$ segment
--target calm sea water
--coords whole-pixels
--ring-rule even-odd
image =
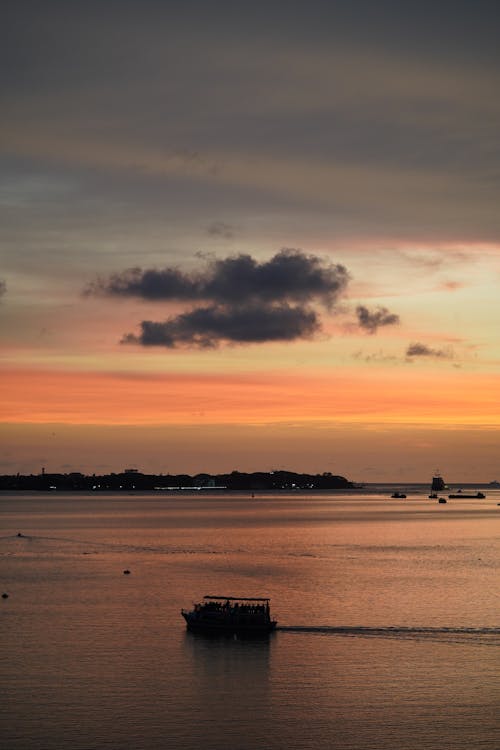
[[[3,697],[0,703],[1,745],[4,750],[71,750],[249,749],[434,750],[499,750],[500,734],[500,492],[488,491],[486,500],[451,500],[440,506],[423,492],[396,501],[385,495],[155,495],[5,494],[0,497],[0,588],[10,596],[0,600],[1,643],[0,674]],[[179,610],[205,595],[268,596],[281,628],[265,640],[210,638],[187,633]]]

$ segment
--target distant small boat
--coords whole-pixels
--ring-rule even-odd
[[[209,633],[256,634],[262,634],[272,632],[276,627],[278,621],[271,619],[269,598],[204,596],[203,602],[194,605],[192,610],[181,609],[181,613],[186,622],[187,629],[192,631]]]
[[[442,497],[439,497],[438,499],[438,503],[441,504],[446,504],[447,502],[446,498]]]
[[[395,492],[390,496],[393,498],[398,498],[403,499],[407,497],[407,495],[403,493],[399,492]]]

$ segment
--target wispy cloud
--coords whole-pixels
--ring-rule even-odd
[[[235,233],[235,227],[231,225],[221,221],[214,221],[207,227],[207,231],[209,235],[226,239],[230,239],[234,237]]]
[[[386,307],[379,307],[374,310],[369,310],[365,305],[358,305],[356,311],[359,327],[371,334],[375,334],[379,327],[399,324],[400,320],[398,315],[390,312]]]
[[[398,358],[393,355],[387,354],[380,350],[379,351],[367,354],[359,350],[354,352],[352,356],[354,360],[361,361],[369,363],[385,363],[396,362]]]
[[[438,349],[430,347],[422,343],[416,342],[409,345],[406,351],[406,358],[411,359],[417,357],[423,357],[443,359],[453,359],[453,352],[449,349]]]
[[[444,291],[454,292],[465,287],[465,283],[456,281],[450,281],[445,281],[440,284],[439,290]]]

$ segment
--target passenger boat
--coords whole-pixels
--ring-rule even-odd
[[[278,621],[271,619],[269,598],[218,596],[206,595],[201,603],[194,604],[194,608],[190,610],[181,609],[181,613],[186,622],[187,630],[210,633],[229,633],[262,634],[272,632],[276,627]]]

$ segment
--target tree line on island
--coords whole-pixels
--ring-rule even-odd
[[[59,490],[74,491],[137,491],[222,490],[245,490],[256,491],[317,489],[321,490],[344,489],[352,489],[356,485],[344,477],[327,472],[320,474],[299,473],[282,470],[247,473],[236,471],[224,474],[213,474],[203,473],[194,475],[182,474],[144,474],[134,468],[119,473],[85,475],[79,472],[71,472],[66,474],[45,472],[35,475],[8,475],[0,476],[0,490],[28,490],[51,491]]]

